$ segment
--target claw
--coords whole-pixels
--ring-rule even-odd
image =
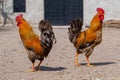
[[[75,64],[76,67],[79,67],[81,65],[79,64]]]
[[[36,71],[40,70],[39,66],[38,65],[35,69]]]
[[[94,65],[88,64],[85,66],[90,67],[94,67]]]
[[[37,70],[33,69],[30,69],[29,72],[35,72]]]
[[[75,60],[74,63],[76,67],[79,67],[81,65],[78,63],[79,62]]]

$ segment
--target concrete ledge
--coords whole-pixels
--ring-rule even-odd
[[[120,29],[120,20],[107,20],[109,21],[105,21],[103,25],[105,27],[112,28],[116,28]]]

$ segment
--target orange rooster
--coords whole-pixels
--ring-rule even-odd
[[[69,35],[69,39],[74,45],[76,49],[76,55],[74,63],[75,63],[75,66],[79,66],[80,64],[78,62],[78,55],[84,53],[85,53],[86,58],[87,66],[91,66],[89,59],[89,57],[93,51],[95,46],[101,43],[102,39],[102,25],[104,17],[104,10],[101,8],[97,8],[97,13],[93,18],[90,24],[90,27],[86,30],[82,32],[81,33],[82,28],[82,24],[83,25],[80,19],[78,19],[72,20],[70,27],[68,29],[69,33],[68,31]]]
[[[32,63],[32,69],[29,71],[33,71],[31,72],[35,71],[34,64],[36,59],[41,61],[39,63],[37,67],[38,69],[40,65],[44,59],[44,57],[47,57],[53,45],[53,42],[55,38],[54,33],[52,29],[52,27],[49,22],[45,20],[41,20],[39,25],[42,24],[44,25],[39,26],[39,30],[41,31],[41,36],[39,40],[39,36],[36,34],[35,33],[32,28],[25,19],[24,19],[22,14],[19,14],[16,18],[17,25],[19,28],[19,33],[24,46],[28,54],[28,57]]]

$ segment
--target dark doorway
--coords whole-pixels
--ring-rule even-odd
[[[45,10],[45,19],[49,20],[53,25],[69,25],[72,19],[77,18],[81,18],[82,21],[83,19],[83,0],[45,0],[44,4]]]
[[[13,0],[13,11],[16,12],[25,12],[26,10],[26,0]]]

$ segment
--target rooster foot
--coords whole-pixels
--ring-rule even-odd
[[[35,72],[37,70],[33,69],[30,69],[29,72]]]
[[[76,67],[79,67],[81,65],[79,64],[75,64]]]
[[[85,66],[90,67],[94,67],[94,65],[88,64]]]
[[[40,70],[40,67],[38,65],[35,69],[36,71]]]
[[[77,62],[79,61],[74,61],[74,65],[77,67],[79,67],[81,65]]]

